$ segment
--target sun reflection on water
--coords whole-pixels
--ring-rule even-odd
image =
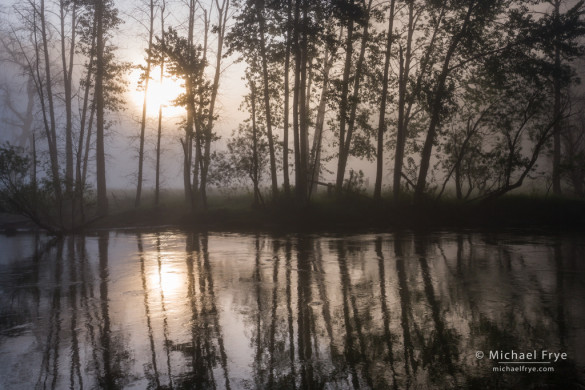
[[[156,268],[151,270],[149,277],[149,285],[155,289],[161,289],[164,296],[177,295],[186,284],[185,275],[181,272],[180,267],[177,263],[174,256],[169,253],[160,256],[160,264],[158,258],[159,254],[155,252],[151,255],[155,260]]]

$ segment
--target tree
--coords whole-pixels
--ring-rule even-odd
[[[60,234],[74,230],[80,226],[73,223],[65,225],[60,210],[53,206],[60,201],[51,180],[42,180],[37,183],[35,164],[36,155],[31,159],[28,152],[23,148],[6,143],[0,146],[0,207],[7,212],[24,216],[41,228],[52,234]]]
[[[35,196],[36,190],[30,179],[31,165],[31,161],[22,147],[16,147],[9,144],[0,145],[0,203],[2,209],[25,215],[36,219],[37,211],[36,202],[31,201],[31,197]]]
[[[386,43],[384,55],[384,63],[380,104],[378,124],[377,143],[376,168],[376,175],[374,193],[373,197],[376,201],[381,199],[382,178],[384,155],[384,134],[387,128],[386,119],[386,112],[388,96],[390,61],[392,53],[392,45],[394,40],[393,35],[393,30],[395,14],[395,0],[391,0],[388,17],[388,29],[386,39]]]
[[[509,61],[509,56],[502,58],[498,57],[489,60],[484,70],[476,69],[475,75],[484,75],[483,79],[474,78],[470,83],[478,88],[469,87],[465,96],[467,110],[454,117],[454,121],[460,121],[457,130],[446,134],[447,141],[444,145],[446,156],[444,167],[449,171],[440,196],[448,179],[455,173],[455,188],[458,199],[471,197],[486,203],[522,186],[527,177],[535,174],[539,159],[554,134],[555,124],[566,119],[565,117],[556,117],[549,109],[555,97],[550,92],[550,84],[546,73],[538,66],[539,62],[529,58],[522,60]]]
[[[148,46],[146,50],[146,64],[143,68],[143,73],[141,77],[143,84],[144,97],[140,125],[139,142],[138,165],[137,188],[135,202],[135,207],[141,206],[140,205],[142,191],[143,175],[144,151],[145,135],[148,94],[148,88],[151,75],[152,51],[154,32],[155,8],[154,0],[149,0],[148,7]]]
[[[80,213],[83,221],[85,218],[84,201],[83,197],[87,184],[87,173],[89,162],[89,154],[91,147],[92,132],[94,123],[95,111],[96,107],[92,92],[94,92],[96,45],[96,41],[97,23],[90,13],[80,14],[78,29],[79,40],[78,41],[78,50],[88,59],[84,65],[85,73],[84,77],[80,81],[80,86],[83,90],[83,96],[81,104],[81,110],[78,137],[78,143],[76,152],[75,177],[75,190],[74,203],[78,202],[80,206]],[[75,211],[75,203],[73,208]]]
[[[397,201],[401,191],[401,179],[408,176],[404,174],[404,162],[408,140],[415,144],[412,140],[416,139],[417,132],[413,131],[416,126],[416,112],[424,111],[425,103],[422,97],[429,79],[431,79],[434,66],[441,48],[439,44],[447,10],[447,3],[438,4],[436,9],[427,10],[424,2],[417,3],[409,2],[405,10],[400,13],[401,19],[405,19],[401,40],[399,44],[398,89],[395,150],[393,181],[393,197]],[[415,31],[424,31],[421,37],[415,38]],[[418,61],[416,50],[417,46],[421,47]],[[412,169],[412,158],[409,163]],[[418,62],[418,67],[414,66]]]
[[[429,119],[424,142],[420,158],[420,166],[415,191],[415,201],[421,201],[426,189],[433,147],[436,141],[437,134],[448,113],[447,104],[453,93],[453,77],[460,68],[471,61],[506,46],[506,42],[501,43],[490,38],[489,33],[494,31],[498,26],[497,21],[511,4],[509,0],[502,0],[486,2],[475,0],[468,0],[459,2],[445,2],[446,14],[443,26],[443,40],[446,44],[435,74],[430,81],[427,107]]]
[[[336,59],[340,41],[343,33],[343,29],[339,28],[339,39],[335,40],[332,38],[335,25],[331,22],[326,26],[324,52],[321,59],[319,56],[317,62],[322,62],[323,65],[321,71],[317,75],[316,80],[321,83],[321,89],[319,103],[317,109],[313,139],[310,157],[310,171],[308,197],[312,195],[314,186],[318,184],[319,179],[321,172],[321,159],[323,148],[323,140],[327,103],[330,99],[331,89],[331,72]]]
[[[183,80],[185,92],[178,97],[176,103],[185,107],[187,111],[187,120],[183,123],[185,135],[181,140],[184,154],[183,172],[185,188],[186,203],[194,207],[194,201],[191,186],[191,168],[193,160],[192,151],[193,140],[195,137],[197,154],[195,160],[196,168],[202,163],[201,153],[201,132],[193,133],[194,127],[200,130],[204,120],[204,111],[209,101],[211,86],[205,78],[204,71],[207,62],[203,56],[204,51],[202,47],[193,45],[188,38],[180,36],[174,28],[170,27],[163,34],[162,38],[157,38],[157,42],[153,46],[153,56],[158,65],[164,61],[170,74]]]
[[[543,52],[543,67],[548,68],[553,85],[552,90],[554,97],[554,102],[552,107],[554,116],[559,117],[565,115],[561,110],[564,105],[562,100],[566,98],[566,88],[574,82],[576,77],[571,65],[574,60],[585,53],[585,47],[580,40],[585,33],[585,21],[582,17],[585,13],[585,1],[577,1],[571,6],[560,0],[544,0],[543,3],[550,5],[552,9],[540,19],[532,22],[534,48]],[[554,194],[561,194],[561,175],[562,123],[558,121],[554,125],[552,180]]]
[[[0,60],[8,69],[11,64],[16,66],[15,71],[25,70],[24,75],[20,78],[15,78],[13,73],[9,71],[5,73],[6,79],[1,80],[0,89],[3,105],[6,111],[3,121],[6,126],[17,128],[17,133],[14,140],[16,146],[21,147],[25,147],[32,142],[34,120],[37,103],[35,85],[33,76],[28,71],[28,67],[26,61],[26,57],[21,54],[15,36],[1,34],[0,37],[0,43],[5,56],[0,57]],[[26,102],[23,109],[18,103],[18,96],[26,95]],[[15,81],[14,85],[8,82],[8,78]]]
[[[483,144],[489,140],[490,129],[486,129],[487,125],[487,118],[497,114],[493,112],[495,103],[493,101],[494,96],[489,93],[490,89],[487,85],[483,85],[475,78],[470,79],[463,95],[464,104],[460,104],[463,108],[454,115],[449,125],[449,130],[443,135],[444,139],[441,145],[443,154],[441,162],[443,169],[447,172],[437,199],[442,196],[450,180],[454,177],[455,192],[457,200],[468,199],[473,192],[481,194],[485,192],[493,170],[491,169],[489,159],[484,152]],[[479,88],[472,87],[479,84]]]
[[[207,117],[203,125],[203,135],[204,145],[203,156],[201,164],[201,174],[199,190],[203,207],[207,210],[207,194],[206,190],[208,181],[207,177],[211,162],[211,144],[216,138],[213,130],[214,122],[216,118],[215,109],[222,69],[222,62],[224,45],[224,41],[226,36],[228,19],[230,11],[230,0],[215,0],[215,8],[217,11],[217,23],[214,27],[217,37],[214,77],[210,87],[210,94],[207,112]]]
[[[372,2],[371,0],[366,3],[358,5],[353,0],[344,5],[342,10],[347,24],[347,30],[345,50],[346,52],[343,74],[341,100],[339,108],[339,115],[340,121],[339,125],[338,160],[336,180],[336,188],[338,193],[341,192],[348,158],[350,153],[352,139],[356,122],[356,116],[359,99],[360,85],[362,78],[365,54],[369,36],[369,30]],[[358,26],[363,26],[359,55],[357,60],[353,77],[353,86],[352,95],[349,97],[349,92],[350,76],[352,64],[352,55],[354,47],[354,23],[357,22]]]
[[[269,174],[268,144],[266,137],[266,130],[258,125],[255,121],[254,113],[250,119],[250,122],[239,126],[237,131],[233,132],[227,145],[228,149],[224,171],[229,171],[229,181],[238,182],[242,184],[249,180],[252,182],[253,198],[253,202],[252,207],[256,208],[264,206],[264,200],[260,188],[260,184],[264,175]],[[251,96],[256,92],[250,92],[250,104],[257,104],[251,101],[257,98]]]
[[[563,146],[564,151],[561,162],[561,167],[565,177],[570,184],[575,195],[581,197],[585,197],[585,111],[583,111],[582,97],[580,107],[578,106],[579,111],[569,122],[568,126],[562,134]]]
[[[34,73],[37,75],[36,79],[37,93],[41,102],[45,134],[49,148],[52,181],[55,193],[60,207],[62,198],[61,191],[61,182],[59,170],[59,159],[57,145],[56,117],[55,110],[51,63],[51,54],[49,50],[48,23],[44,0],[40,0],[39,6],[33,2],[33,26],[35,45]],[[44,67],[44,75],[41,75],[41,67]],[[40,44],[36,43],[40,38]]]
[[[73,151],[73,81],[72,83],[76,42],[77,12],[77,2],[70,0],[59,0],[61,43],[61,54],[63,78],[64,96],[66,120],[65,129],[65,138],[66,142],[65,149],[65,187],[68,194],[72,193],[74,182]],[[70,35],[69,44],[67,48],[66,35],[65,20],[70,12]]]
[[[117,95],[120,91],[120,77],[127,68],[127,64],[119,64],[113,56],[115,47],[108,43],[108,38],[121,22],[118,16],[118,12],[112,0],[96,0],[90,9],[96,24],[96,54],[95,87],[94,97],[96,106],[96,165],[97,197],[97,215],[101,217],[108,214],[108,207],[105,160],[105,131],[107,126],[105,118],[106,111],[118,108],[119,102]]]
[[[240,12],[236,17],[236,24],[232,29],[228,37],[230,52],[238,50],[241,54],[240,60],[244,59],[249,63],[259,63],[259,66],[252,65],[252,69],[258,69],[262,77],[261,90],[262,88],[262,97],[264,104],[263,110],[266,118],[266,126],[269,149],[270,171],[272,195],[274,199],[278,193],[278,185],[276,159],[273,131],[274,118],[273,107],[271,100],[273,94],[271,91],[271,81],[269,65],[269,44],[267,36],[267,15],[271,10],[266,8],[264,0],[256,1],[251,0],[240,3]]]
[[[160,171],[161,149],[162,128],[163,108],[162,102],[159,107],[158,116],[157,136],[156,151],[155,183],[155,190],[154,203],[155,207],[158,207],[160,198]],[[161,44],[164,45],[164,34],[161,33],[165,31],[165,15],[166,1],[162,0],[160,7],[161,37]],[[165,63],[163,58],[162,58],[159,65],[160,67],[160,84],[162,85],[164,81]]]
[[[96,22],[96,69],[94,98],[96,102],[96,118],[97,122],[96,131],[96,167],[97,189],[97,212],[98,216],[104,216],[108,214],[108,205],[106,183],[105,158],[104,129],[105,125],[104,120],[105,107],[104,86],[105,70],[106,66],[105,61],[105,32],[104,25],[106,0],[96,0],[95,4],[94,15]]]

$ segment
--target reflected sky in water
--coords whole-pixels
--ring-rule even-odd
[[[106,232],[57,240],[34,234],[0,238],[0,389],[125,389],[306,389],[534,388],[549,384],[550,388],[577,388],[585,383],[585,237],[581,235],[533,235],[517,233],[405,233],[344,236],[205,234],[165,231],[157,232]],[[524,366],[554,368],[554,372],[493,372],[508,364],[489,357],[489,350],[507,352],[566,352],[568,359],[548,364],[528,364]],[[475,358],[478,351],[486,353],[483,359]]]

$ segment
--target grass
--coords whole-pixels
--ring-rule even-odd
[[[158,209],[153,207],[152,194],[146,194],[140,208],[134,208],[133,193],[117,192],[112,197],[109,216],[92,225],[93,228],[152,227],[171,225],[190,229],[236,231],[284,231],[289,232],[387,229],[400,228],[425,229],[448,228],[548,227],[568,229],[580,229],[585,227],[585,200],[581,199],[520,195],[506,196],[488,204],[471,204],[448,198],[438,202],[430,200],[417,204],[407,195],[396,203],[389,200],[389,196],[378,202],[362,195],[352,194],[340,198],[319,194],[307,205],[300,206],[290,199],[281,198],[266,204],[263,208],[252,209],[252,194],[244,193],[234,194],[210,193],[207,211],[192,211],[184,203],[182,191],[168,191],[164,196]]]

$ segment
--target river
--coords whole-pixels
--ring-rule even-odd
[[[290,235],[199,233],[171,230],[137,232],[120,230],[68,237],[58,240],[34,233],[0,237],[0,389],[125,389],[290,389],[313,388],[337,389],[516,388],[577,388],[585,383],[585,234],[579,233],[508,231],[486,232],[468,231],[408,232],[350,235]]]

